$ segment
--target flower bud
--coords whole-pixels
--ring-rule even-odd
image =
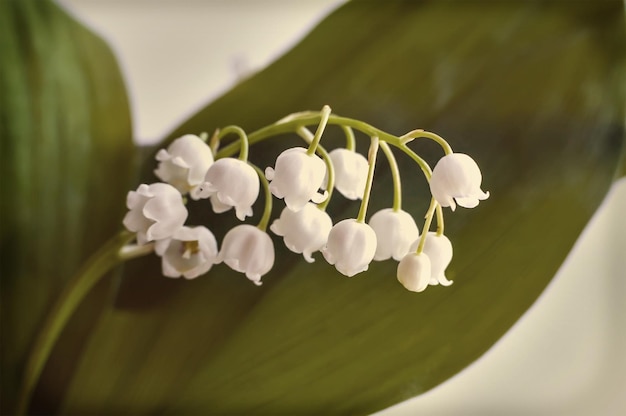
[[[137,244],[142,245],[151,241],[169,238],[184,225],[188,215],[182,196],[178,190],[171,185],[163,183],[155,183],[150,185],[141,184],[136,191],[130,191],[127,196],[127,206],[129,210],[123,220],[123,224],[129,231],[136,232]]]
[[[292,251],[296,253],[302,253],[306,261],[310,263],[314,261],[312,257],[312,253],[321,249],[326,245],[330,231],[332,227],[332,220],[326,212],[320,209],[314,204],[309,202],[301,210],[296,212],[291,210],[287,207],[281,213],[280,218],[274,221],[270,228],[273,233],[284,237],[285,245]]]
[[[333,226],[329,234],[327,245],[322,251],[325,258],[329,264],[334,265],[339,272],[349,277],[361,272],[366,271],[375,254],[377,243],[376,234],[370,226],[364,223],[357,222],[357,219],[346,219]]]
[[[265,172],[266,177],[270,182],[270,190],[275,197],[280,198],[284,198],[285,203],[288,208],[294,211],[302,209],[309,200],[318,203],[323,202],[327,198],[327,193],[319,194],[318,191],[322,184],[326,171],[326,166],[323,160],[317,156],[307,154],[307,149],[299,147],[287,149],[278,156],[276,162],[275,169],[268,167]]]
[[[412,252],[408,254],[399,262],[397,270],[397,279],[407,290],[415,292],[423,292],[429,284],[431,273],[431,262],[427,255],[423,253],[419,254]]]
[[[257,285],[261,285],[261,277],[269,271],[273,266],[275,256],[273,242],[267,233],[254,226],[248,224],[244,224],[235,227],[229,231],[224,238],[221,250],[218,256],[217,262],[224,262],[234,270],[245,274],[247,278]]]
[[[192,199],[198,199],[197,190],[199,186],[204,180],[205,174],[213,162],[213,155],[211,150],[207,144],[197,136],[189,134],[181,137],[175,140],[169,145],[167,149],[161,149],[156,155],[156,159],[160,162],[157,168],[154,172],[161,180],[170,184],[180,191],[183,195],[189,192]]]
[[[441,158],[436,165],[434,169],[429,183],[432,195],[442,207],[450,206],[454,212],[457,204],[466,208],[474,208],[479,204],[479,200],[484,200],[489,197],[489,193],[481,190],[482,175],[478,166],[474,160],[466,154],[456,153],[452,153]]]
[[[252,206],[255,202],[259,194],[260,185],[259,178],[255,170],[245,162],[241,160],[233,158],[224,158],[218,160],[210,166],[205,176],[205,180],[199,188],[198,197],[203,198],[210,197],[213,209],[217,213],[225,212],[234,206],[237,218],[243,221],[245,217],[252,215]]]
[[[183,276],[187,279],[193,279],[209,271],[212,265],[216,263],[218,251],[215,237],[205,226],[198,226],[196,227],[182,227],[169,239],[157,241],[155,245],[155,251],[162,259],[162,268],[164,276],[175,278]]]
[[[376,212],[370,219],[369,224],[375,231],[377,239],[377,246],[374,260],[379,261],[386,260],[393,257],[394,260],[399,261],[408,253],[411,246],[419,237],[419,233],[418,228],[412,216],[403,210],[394,211],[393,209],[389,208]]]

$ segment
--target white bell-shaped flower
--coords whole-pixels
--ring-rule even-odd
[[[314,204],[309,202],[300,211],[293,211],[287,207],[283,209],[279,219],[276,219],[270,227],[271,231],[280,236],[283,236],[285,244],[290,250],[296,253],[302,253],[306,261],[310,263],[314,261],[312,257],[312,253],[321,249],[326,245],[330,231],[332,227],[332,221],[329,215]]]
[[[247,278],[257,285],[261,285],[261,277],[273,268],[275,256],[273,242],[267,233],[254,226],[247,224],[243,224],[233,228],[226,234],[222,243],[222,247],[217,260],[225,263],[234,270],[245,274]]]
[[[329,153],[335,172],[335,188],[345,197],[351,200],[362,199],[365,189],[369,167],[367,159],[359,153],[342,148],[337,148]],[[325,188],[327,179],[326,178],[323,183]]]
[[[449,286],[454,282],[447,279],[445,275],[445,271],[451,261],[453,254],[453,249],[450,240],[444,235],[439,236],[434,232],[429,232],[426,238],[423,251],[429,258],[431,263],[431,277],[429,283],[431,285],[441,284],[443,286]]]
[[[234,206],[237,218],[243,221],[245,217],[252,215],[252,206],[258,197],[260,186],[259,178],[255,170],[247,163],[241,160],[233,158],[224,158],[216,161],[209,168],[205,176],[205,180],[198,189],[198,198],[205,198],[210,197],[213,209],[217,213],[225,212]]]
[[[175,140],[169,145],[167,149],[161,149],[156,155],[156,159],[160,162],[157,168],[154,172],[161,180],[170,184],[179,190],[183,195],[189,192],[192,199],[198,199],[197,191],[200,184],[204,181],[205,175],[211,165],[214,161],[212,152],[208,145],[196,135],[187,134]]]
[[[170,239],[160,240],[155,243],[155,251],[162,259],[162,266],[163,274],[168,277],[177,278],[182,275],[187,279],[193,279],[209,271],[213,264],[217,263],[217,257],[218,253],[217,242],[210,230],[203,226],[195,227],[181,227]]]
[[[486,200],[489,196],[489,192],[483,192],[480,188],[482,180],[481,172],[477,164],[470,156],[460,153],[451,153],[441,158],[438,162],[433,170],[432,176],[430,180],[430,188],[433,196],[441,206],[445,207],[450,206],[454,212],[457,204],[466,208],[473,208],[477,206],[480,200]]]
[[[339,272],[349,277],[361,272],[366,271],[375,254],[377,243],[376,234],[372,228],[367,224],[358,222],[356,219],[346,219],[334,225],[330,231],[326,247],[322,249],[322,253],[329,264],[334,265]]]
[[[414,252],[410,252],[399,262],[397,270],[397,279],[407,290],[415,292],[422,292],[429,285],[431,274],[431,262],[427,255],[422,252],[421,254],[417,254]]]
[[[396,211],[390,208],[377,211],[370,219],[369,224],[375,231],[377,239],[377,246],[374,260],[380,261],[392,258],[398,262],[408,253],[411,246],[419,237],[419,230],[412,216],[403,210]]]
[[[318,193],[326,174],[326,166],[323,160],[315,155],[308,155],[305,148],[297,147],[288,149],[281,153],[277,158],[275,168],[268,167],[265,171],[265,176],[270,182],[270,190],[275,197],[280,198],[284,198],[285,203],[288,208],[295,211],[302,209],[309,200],[318,203],[323,202],[327,197],[327,193],[322,194]]]
[[[169,238],[185,224],[188,214],[179,190],[168,184],[162,183],[155,183],[149,185],[141,184],[136,191],[130,191],[127,195],[127,207],[129,211],[123,219],[123,224],[129,231],[136,232],[137,244],[142,245],[151,241]]]

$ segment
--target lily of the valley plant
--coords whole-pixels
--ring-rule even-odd
[[[397,279],[409,291],[421,292],[431,285],[451,285],[444,273],[452,258],[452,245],[444,233],[442,207],[475,207],[490,194],[481,190],[482,175],[476,162],[466,154],[454,153],[447,141],[433,133],[417,129],[398,138],[357,120],[332,115],[329,106],[319,112],[296,113],[248,136],[240,127],[230,126],[216,132],[209,144],[201,137],[190,134],[182,136],[157,153],[156,176],[164,182],[144,184],[128,194],[127,205],[129,210],[124,220],[125,227],[136,235],[137,246],[154,245],[156,254],[162,257],[163,275],[171,277],[195,278],[209,271],[214,264],[224,262],[259,286],[263,276],[271,270],[274,260],[274,244],[267,232],[274,197],[284,201],[285,207],[280,216],[269,227],[270,231],[283,238],[286,246],[295,253],[301,253],[308,262],[314,262],[313,254],[319,250],[327,262],[348,277],[367,271],[370,263],[392,258],[398,262]],[[433,197],[421,233],[412,216],[402,209],[400,175],[390,145],[398,148],[413,159],[426,176]],[[243,224],[235,227],[226,234],[218,252],[214,235],[202,225],[185,225],[187,194],[193,200],[210,199],[214,214],[225,213],[233,208],[238,219],[242,221],[249,216],[263,186],[266,207],[258,225]],[[290,131],[301,136],[307,146],[290,148],[278,155],[274,167],[257,167],[248,160],[249,146],[270,137]],[[394,206],[376,212],[366,221],[368,207],[379,147],[383,151],[392,170],[394,189]],[[362,200],[356,217],[336,222],[324,211],[335,188],[349,200]],[[432,139],[442,146],[444,154],[433,169],[406,144],[419,137]],[[339,125],[346,134],[346,148],[337,148],[328,153],[319,143],[328,124]],[[367,158],[355,151],[354,129],[371,137]],[[238,138],[220,150],[220,141],[229,133]],[[434,215],[438,221],[436,231],[429,232]],[[318,124],[315,134],[307,128],[312,124]]]
[[[409,291],[422,292],[430,285],[448,286],[453,283],[444,276],[453,254],[451,241],[444,234],[443,207],[475,207],[490,194],[481,190],[482,175],[476,162],[467,155],[453,152],[449,144],[437,134],[418,129],[396,137],[361,121],[332,114],[328,105],[320,111],[295,113],[250,134],[235,125],[216,131],[208,144],[206,135],[184,135],[156,154],[158,165],[154,172],[159,181],[140,185],[128,194],[126,203],[128,210],[123,222],[126,229],[108,243],[88,261],[58,300],[55,312],[49,316],[30,356],[18,405],[19,413],[23,412],[56,339],[68,318],[93,285],[117,263],[151,253],[160,256],[165,277],[193,279],[205,275],[209,278],[213,265],[222,263],[245,276],[256,285],[261,285],[263,276],[272,269],[275,257],[273,240],[267,230],[282,238],[288,249],[303,256],[307,262],[313,262],[316,251],[340,273],[349,277],[367,271],[371,261],[398,260],[397,279]],[[402,208],[400,175],[392,147],[407,154],[422,171],[429,184],[432,197],[421,232],[412,216]],[[264,210],[258,225],[243,223],[230,229],[219,244],[212,231],[202,224],[186,224],[188,217],[187,204],[201,203],[208,198],[214,214],[231,215],[232,210],[241,222],[251,215],[262,188],[264,193]],[[394,191],[393,206],[377,211],[366,221],[379,148],[383,151],[391,169]],[[274,166],[257,167],[248,160],[249,147],[268,138],[293,132],[303,139],[303,146],[291,148],[278,155]],[[355,217],[335,222],[325,211],[335,189],[348,200],[362,200]],[[444,154],[433,169],[407,145],[416,138],[429,138],[440,145]],[[327,125],[339,126],[345,134],[347,146],[327,152],[320,143]],[[367,158],[355,151],[355,130],[371,138]],[[279,217],[270,224],[273,198],[283,199],[285,206]],[[220,149],[221,140],[229,134],[237,138]],[[437,223],[436,231],[430,231],[433,216]],[[317,125],[315,133],[308,129]]]

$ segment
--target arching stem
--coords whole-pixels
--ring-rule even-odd
[[[444,151],[446,155],[453,153],[452,149],[448,142],[440,136],[434,133],[426,131],[422,129],[417,129],[409,132],[400,137],[403,144],[405,144],[417,138],[426,138],[430,139],[434,141],[440,145]]]
[[[425,220],[418,246],[416,252],[417,254],[421,254],[423,250],[428,232],[430,228],[434,212],[438,204],[434,198],[432,198],[430,205],[425,217]]]
[[[309,155],[315,154],[318,145],[320,141],[328,121],[331,111],[330,107],[326,104],[321,111],[321,119],[317,129],[315,135],[308,148],[307,153]]]
[[[371,138],[371,142],[368,154],[368,165],[369,163],[368,174],[366,184],[360,208],[357,219],[357,222],[361,223],[365,222],[366,215],[371,193],[376,162],[377,155],[379,147],[379,139],[376,135]]]
[[[346,146],[345,148],[350,151],[355,151],[356,147],[356,145],[354,133],[352,128],[348,126],[344,125],[340,125],[346,137]]]
[[[397,162],[394,155],[389,146],[386,142],[382,141],[381,140],[380,145],[388,161],[391,170],[394,192],[392,209],[397,212],[397,211],[401,210],[402,200],[402,196],[401,181],[400,174]]]
[[[218,141],[224,137],[229,134],[236,134],[240,137],[239,144],[239,160],[246,161],[248,160],[249,144],[248,136],[242,128],[237,126],[232,125],[224,128],[220,130],[217,136]],[[237,142],[233,143],[237,145]]]
[[[439,236],[443,235],[444,231],[444,221],[443,212],[442,208],[440,204],[437,204],[436,212],[437,218],[437,226],[436,235]]]
[[[263,214],[259,223],[256,227],[263,231],[266,231],[268,226],[272,211],[273,204],[271,192],[269,188],[269,183],[261,169],[252,163],[248,162],[248,164],[254,168],[258,175],[263,188],[265,197],[264,208]]]
[[[325,210],[329,203],[334,189],[335,176],[334,167],[328,153],[324,148],[324,147],[318,144],[317,148],[317,152],[324,161],[326,166],[327,172],[327,181],[326,185],[327,197],[324,201],[317,205],[320,210]],[[304,126],[300,126],[296,131],[299,136],[303,138],[307,143],[311,143],[314,137],[313,133]]]

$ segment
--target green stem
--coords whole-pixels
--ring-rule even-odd
[[[253,132],[247,136],[250,145],[257,143],[270,137],[295,131],[298,127],[319,124],[322,118],[321,112],[302,112],[288,116],[271,125],[262,128]],[[330,114],[328,118],[327,124],[350,127],[360,131],[370,136],[376,136],[392,145],[399,147],[404,144],[400,138],[385,132],[362,121]],[[216,156],[216,158],[231,156],[237,152],[240,145],[236,142],[223,147]]]
[[[219,135],[220,131],[218,128],[213,134],[209,140],[209,146],[211,150],[213,155],[216,155],[219,149],[220,145],[220,139]]]
[[[248,162],[248,164],[254,168],[257,173],[259,177],[264,190],[265,198],[264,211],[261,219],[257,227],[261,230],[265,232],[267,228],[271,216],[273,203],[272,199],[272,195],[269,188],[269,183],[261,169],[252,163]]]
[[[348,127],[349,126],[342,125],[341,127],[346,137],[346,149],[351,151],[355,151],[356,147],[355,137],[352,128]]]
[[[423,250],[425,243],[427,234],[431,224],[434,212],[438,204],[434,198],[432,198],[431,203],[426,215],[421,237],[415,254],[421,254]]]
[[[239,148],[239,160],[247,161],[248,157],[249,147],[249,142],[248,137],[243,129],[237,126],[232,125],[221,129],[217,137],[218,141],[228,134],[233,133],[238,135],[240,139],[239,143],[236,142],[232,143]]]
[[[444,151],[446,155],[453,153],[452,149],[448,142],[440,136],[434,133],[426,131],[422,129],[418,129],[411,131],[400,137],[404,144],[408,143],[416,138],[428,138],[436,142],[441,146]]]
[[[436,235],[439,236],[443,235],[444,231],[444,223],[443,212],[442,208],[440,204],[437,204],[436,212],[437,218],[437,226]]]
[[[380,145],[388,161],[391,171],[394,191],[393,202],[393,211],[397,211],[401,210],[402,200],[402,196],[401,181],[400,174],[397,162],[389,146],[386,142],[382,141]]]
[[[396,147],[405,153],[419,165],[428,181],[432,174],[432,170],[425,160],[408,147],[407,143],[416,138],[421,137],[428,138],[437,142],[443,149],[446,154],[452,153],[452,149],[445,139],[436,134],[419,129],[410,132],[400,137],[392,135],[359,120],[328,114],[327,119],[322,123],[326,116],[323,112],[316,112],[308,111],[291,114],[270,125],[255,131],[247,136],[247,144],[254,144],[270,137],[295,131],[308,125],[323,124],[338,125],[345,131],[347,139],[347,146],[351,146],[349,141],[354,139],[352,129],[355,129]],[[216,159],[233,155],[237,152],[239,145],[236,141],[224,147],[216,154]],[[437,219],[438,223],[438,232],[443,232],[443,216],[438,209]],[[329,198],[324,204],[328,204]],[[331,192],[332,188],[327,188]]]
[[[366,184],[360,208],[357,219],[357,222],[364,223],[365,221],[368,205],[369,203],[375,168],[377,155],[379,146],[379,139],[376,135],[371,138],[371,144],[368,153],[368,165],[369,163],[368,174]]]
[[[318,145],[321,139],[322,135],[324,131],[330,115],[331,111],[330,107],[326,104],[321,111],[321,119],[317,129],[315,135],[308,148],[307,153],[310,156],[315,154]]]
[[[326,199],[324,201],[317,205],[320,210],[325,210],[329,203],[334,189],[335,174],[333,165],[329,155],[327,151],[322,146],[318,144],[317,148],[317,152],[325,162],[327,170],[327,179],[326,190],[328,194]],[[300,126],[295,132],[302,137],[307,143],[311,143],[314,137],[313,133],[304,126]]]
[[[421,167],[424,174],[427,180],[429,182],[432,175],[432,171],[429,166],[422,158],[409,148],[405,145],[403,145],[398,147],[402,150],[417,163]],[[436,204],[437,220],[437,235],[442,235],[444,230],[444,220],[442,208],[439,204]],[[430,227],[430,219],[428,222],[428,227]],[[432,220],[432,214],[431,217]]]
[[[37,338],[27,362],[20,392],[18,398],[16,414],[21,415],[27,412],[30,400],[48,358],[55,343],[69,319],[90,290],[115,266],[127,259],[146,254],[152,250],[147,250],[145,246],[139,246],[136,251],[122,249],[135,235],[124,230],[109,240],[95,253],[90,257],[65,288],[49,313]]]

